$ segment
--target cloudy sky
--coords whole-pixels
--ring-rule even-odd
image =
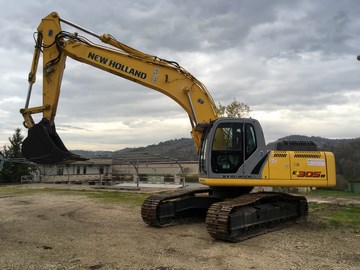
[[[105,1],[91,0],[76,1],[72,0],[53,1],[47,0],[0,0],[0,32],[2,36],[0,40],[0,146],[7,143],[15,128],[22,127],[23,119],[18,110],[24,107],[28,87],[27,78],[32,59],[34,44],[33,35],[41,19],[53,11],[57,11],[61,17],[99,34],[109,33],[120,41],[147,53],[178,62],[206,85],[216,103],[229,104],[234,98],[251,106],[251,116],[262,123],[267,143],[287,135],[297,134],[330,138],[360,138],[360,63],[355,59],[360,52],[360,3],[356,0],[309,1],[225,0],[157,0],[109,0]],[[57,130],[68,149],[105,150],[116,150],[126,147],[144,146],[175,138],[190,137],[190,125],[187,115],[175,102],[162,94],[68,58],[56,120]],[[41,74],[38,74],[38,80],[34,87],[30,106],[41,106]],[[24,136],[27,131],[22,128]]]

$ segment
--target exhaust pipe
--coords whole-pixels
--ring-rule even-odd
[[[79,161],[84,161],[88,159],[72,153],[67,149],[58,135],[55,128],[54,124],[51,125],[49,120],[43,118],[40,122],[36,124],[32,127],[28,129],[28,135],[23,142],[22,147],[22,153],[25,158],[35,163],[40,164],[65,164],[74,162]]]

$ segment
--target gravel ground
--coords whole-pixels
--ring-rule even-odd
[[[351,229],[325,227],[317,218],[316,213],[310,213],[308,220],[287,228],[238,243],[228,243],[215,240],[208,236],[204,223],[187,224],[159,229],[150,227],[144,224],[140,216],[140,207],[105,203],[82,196],[41,194],[15,196],[0,193],[0,269],[147,269],[168,270],[191,269],[342,269],[360,269],[360,235]]]

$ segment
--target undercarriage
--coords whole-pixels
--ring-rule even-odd
[[[187,223],[196,220],[205,220],[208,233],[214,238],[231,242],[238,242],[281,228],[290,223],[306,217],[308,212],[308,205],[305,197],[301,196],[295,196],[284,193],[268,192],[250,193],[242,194],[234,198],[224,198],[211,188],[201,189],[185,189],[153,195],[147,198],[144,202],[141,209],[141,215],[145,223],[151,226],[160,227],[164,227],[183,223]]]

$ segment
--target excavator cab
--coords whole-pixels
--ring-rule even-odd
[[[35,163],[40,164],[64,164],[73,162],[77,161],[88,160],[80,156],[72,153],[67,149],[58,135],[56,131],[55,124],[51,124],[50,121],[44,118],[39,122],[32,127],[28,129],[28,135],[23,142],[22,147],[22,152],[25,158]]]
[[[264,136],[260,125],[258,121],[254,119],[228,118],[220,118],[205,130],[200,151],[200,173],[203,177],[210,178],[261,178],[260,169],[265,160],[267,153]]]

